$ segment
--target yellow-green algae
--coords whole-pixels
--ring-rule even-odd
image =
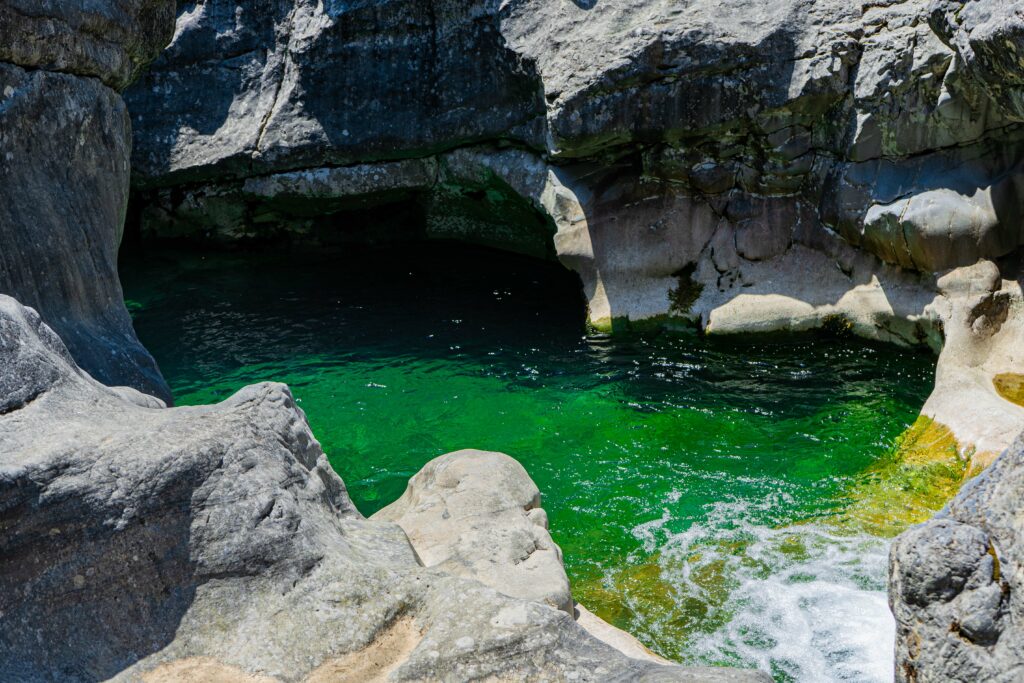
[[[640,319],[632,319],[626,316],[588,320],[588,327],[594,332],[605,334],[645,334],[666,331],[678,332],[683,331],[691,331],[695,329],[693,320],[671,314],[660,314]]]
[[[621,628],[637,631],[643,640],[660,652],[671,657],[684,656],[694,640],[722,630],[736,614],[738,590],[743,579],[770,579],[780,566],[798,567],[821,557],[830,533],[848,540],[847,553],[866,537],[892,537],[914,524],[927,520],[956,494],[965,479],[976,473],[971,467],[973,449],[963,450],[950,429],[923,414],[902,434],[888,452],[865,471],[849,489],[847,503],[840,513],[824,520],[819,517],[776,528],[765,537],[730,536],[702,540],[682,554],[656,552],[634,564],[574,583],[574,593],[593,613]],[[786,576],[789,583],[818,580],[813,570],[802,574],[797,568]],[[752,632],[743,636],[751,643],[767,637],[762,633]],[[778,680],[792,680],[784,671],[775,671]],[[712,664],[728,664],[731,660],[726,657]],[[644,632],[647,624],[658,625]]]
[[[891,451],[870,467],[851,492],[852,503],[838,522],[840,526],[877,535],[894,536],[910,526],[927,520],[957,493],[964,480],[975,473],[971,469],[973,448],[962,450],[952,431],[946,426],[922,414],[904,433]]]
[[[992,378],[992,382],[998,394],[1004,399],[1017,405],[1024,406],[1024,374],[1014,373],[1001,373]]]

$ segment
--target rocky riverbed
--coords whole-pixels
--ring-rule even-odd
[[[896,675],[901,681],[1016,680],[1024,663],[1017,604],[1017,434],[1024,423],[1020,250],[1024,183],[1024,5],[1018,0],[755,1],[335,0],[113,0],[46,2],[2,0],[0,8],[0,292],[5,293],[0,321],[0,522],[3,526],[0,660],[14,678],[42,679],[201,675],[300,677],[388,671],[392,677],[713,677],[745,674],[683,671],[628,659],[580,631],[562,593],[507,597],[486,589],[487,577],[429,569],[397,526],[360,519],[283,387],[261,384],[216,407],[177,409],[155,363],[136,337],[121,296],[116,257],[122,236],[224,246],[276,240],[305,246],[406,237],[462,240],[558,260],[582,279],[590,325],[605,331],[689,325],[711,334],[827,328],[939,352],[935,389],[921,411],[932,444],[913,451],[922,462],[953,458],[976,476],[938,518],[901,536],[892,555],[891,603],[898,622]],[[354,234],[352,216],[369,212],[391,221],[379,234]],[[467,601],[458,621],[451,611],[449,589]],[[280,630],[266,629],[268,609],[280,614]]]

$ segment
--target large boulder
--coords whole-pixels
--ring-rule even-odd
[[[755,672],[673,667],[632,659],[586,634],[567,613],[538,602],[509,597],[475,580],[421,565],[403,530],[396,524],[364,519],[354,507],[285,385],[266,383],[247,387],[218,405],[162,409],[156,401],[130,389],[107,389],[77,368],[65,347],[34,311],[0,295],[0,591],[0,679],[23,681],[173,681],[187,679],[238,681],[417,680],[524,680],[769,681]]]
[[[12,0],[0,4],[0,119],[0,292],[14,296],[39,310],[47,322],[60,333],[80,365],[108,385],[127,385],[169,401],[170,392],[153,359],[137,340],[124,302],[117,272],[117,258],[128,202],[131,132],[127,111],[118,93],[173,34],[174,0],[98,0],[91,2]]]
[[[897,622],[896,673],[898,681],[910,683],[975,683],[979,681],[1009,682],[1020,680],[1024,664],[1024,609],[1021,602],[1024,588],[1024,521],[1021,515],[1021,501],[1024,497],[1024,440],[1019,439],[982,474],[965,485],[957,497],[933,519],[902,534],[895,541],[890,554],[890,603]]]
[[[79,364],[106,384],[131,386],[167,400],[171,395],[154,361],[135,336],[117,275],[117,257],[128,197],[130,134],[127,112],[118,94],[97,80],[41,70],[28,70],[0,62],[0,159],[0,242],[0,292],[13,295],[42,312],[48,323],[63,336]]]

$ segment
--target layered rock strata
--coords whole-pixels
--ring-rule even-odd
[[[187,679],[236,681],[421,680],[522,680],[769,681],[757,672],[681,668],[632,659],[587,634],[567,613],[536,600],[512,598],[476,579],[478,573],[424,567],[402,529],[394,523],[364,519],[356,510],[285,385],[267,383],[247,387],[218,405],[168,409],[136,390],[105,388],[77,367],[66,348],[35,312],[0,294],[0,592],[0,679],[23,681],[171,681]],[[508,562],[524,527],[511,518],[495,517],[491,528],[501,532],[488,546],[498,564]],[[491,479],[496,489],[479,500],[515,500],[533,482],[515,477]],[[443,482],[435,493],[425,474],[412,486],[427,500],[450,495]],[[479,568],[484,559],[463,546],[461,558]],[[539,526],[532,538],[551,541]]]
[[[118,92],[172,37],[175,4],[169,0],[103,0],[91,3],[8,0],[0,4],[0,275],[0,293],[9,294],[38,309],[48,323],[61,334],[80,366],[107,384],[128,385],[167,400],[171,395],[153,359],[137,340],[124,301],[117,273],[117,255],[128,201],[131,134],[128,112]]]

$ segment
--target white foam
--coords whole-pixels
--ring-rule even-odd
[[[809,524],[775,528],[748,521],[756,513],[778,508],[782,494],[775,493],[759,501],[726,501],[710,506],[707,521],[677,534],[663,532],[671,517],[667,508],[661,517],[633,529],[646,548],[658,547],[663,578],[683,595],[702,596],[707,590],[694,580],[705,567],[726,567],[723,582],[730,587],[729,598],[720,608],[725,624],[713,632],[693,634],[685,649],[695,662],[740,664],[758,667],[784,679],[813,683],[843,682],[886,683],[893,681],[893,645],[895,628],[885,593],[888,541],[876,537],[839,535],[823,527]]]

